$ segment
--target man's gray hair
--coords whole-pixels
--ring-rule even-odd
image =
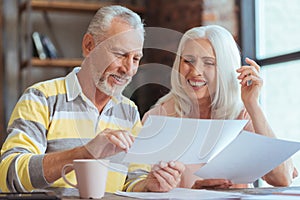
[[[144,34],[145,30],[144,29],[144,25],[139,15],[131,10],[125,7],[118,5],[113,5],[111,6],[106,6],[99,9],[91,21],[88,28],[87,32],[96,37],[99,38],[103,37],[109,29],[111,25],[112,20],[116,17],[120,18],[126,22],[135,29],[139,29]]]

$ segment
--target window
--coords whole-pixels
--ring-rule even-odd
[[[299,23],[300,19],[300,5],[298,0],[288,0],[290,1],[282,0],[258,0],[255,5],[256,17],[255,21],[256,27],[256,34],[257,58],[260,59],[267,58],[280,55],[294,52],[300,50],[300,39],[299,35],[300,27]]]
[[[291,140],[300,141],[300,96],[298,78],[300,71],[300,26],[299,22],[300,18],[300,5],[298,0],[291,0],[287,1],[283,0],[241,0],[241,39],[242,53],[243,57],[247,56],[256,60],[262,67],[261,74],[264,80],[264,84],[261,95],[261,103],[269,122],[275,133],[279,138]],[[293,161],[299,172],[300,170],[300,151],[293,156]],[[294,180],[293,185],[300,185],[300,179],[299,177]],[[267,186],[265,182],[261,181],[259,186]]]

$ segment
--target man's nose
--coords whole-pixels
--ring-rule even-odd
[[[134,62],[134,58],[130,56],[129,56],[125,58],[124,59],[122,65],[123,63],[123,67],[122,67],[124,72],[128,75],[134,75],[135,67]]]

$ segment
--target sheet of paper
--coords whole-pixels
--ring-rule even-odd
[[[300,196],[300,190],[295,189],[291,188],[292,189],[288,189],[281,192],[282,194],[295,195]]]
[[[126,162],[132,162],[150,164],[154,164],[160,161],[164,161],[179,160],[186,164],[201,163],[205,163],[213,157],[232,141],[240,132],[247,122],[246,120],[206,120],[182,118],[178,118],[162,116],[149,116],[142,129],[123,161]]]
[[[242,200],[299,200],[299,195],[297,198],[297,196],[281,195],[247,195],[249,196],[244,196],[239,199]]]
[[[300,143],[291,141],[282,140],[274,138],[266,137],[253,133],[245,131],[242,131],[238,137],[208,163],[199,169],[195,174],[205,179],[212,178],[223,178],[231,180],[234,183],[251,183],[261,177],[287,159],[300,149]]]
[[[122,196],[137,198],[144,199],[198,199],[227,199],[231,199],[234,197],[238,198],[241,195],[238,193],[234,193],[224,192],[205,190],[196,190],[180,188],[176,188],[168,192],[164,193],[152,192],[125,192],[117,191],[115,194]]]

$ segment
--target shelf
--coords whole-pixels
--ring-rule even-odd
[[[125,4],[125,1],[111,2],[103,0],[94,1],[80,0],[34,0],[18,0],[18,24],[19,64],[19,90],[20,94],[28,85],[25,84],[29,83],[34,81],[32,80],[24,81],[24,74],[22,74],[22,70],[33,68],[63,68],[68,70],[77,66],[81,66],[83,59],[78,56],[78,58],[69,58],[49,59],[42,60],[36,57],[32,57],[31,53],[32,41],[31,36],[33,27],[32,25],[34,21],[31,14],[37,12],[43,12],[43,16],[46,23],[46,25],[49,29],[48,33],[55,35],[55,31],[51,25],[50,21],[47,14],[51,14],[54,12],[60,12],[59,14],[65,15],[74,14],[76,15],[81,13],[90,15],[94,15],[96,11],[105,6],[116,5],[121,5],[128,8],[141,15],[145,14],[146,9],[144,5],[138,4],[131,5]],[[38,32],[39,30],[33,30]]]
[[[97,3],[93,2],[80,2],[64,1],[60,1],[50,0],[52,1],[46,0],[31,0],[30,4],[32,9],[34,10],[49,11],[59,11],[80,12],[95,12],[100,8],[106,6],[111,5],[113,4],[109,2],[105,3],[101,2]],[[140,6],[125,6],[128,8],[138,13],[143,13],[145,12],[145,8]],[[26,7],[25,2],[21,7],[21,8],[25,8]],[[117,5],[121,5],[123,4],[119,4]]]
[[[32,58],[31,61],[31,65],[37,67],[59,67],[70,68],[78,66],[80,66],[83,60],[83,59],[78,58],[66,59],[48,59],[42,60],[38,58]],[[28,63],[24,62],[22,66],[27,66]]]

